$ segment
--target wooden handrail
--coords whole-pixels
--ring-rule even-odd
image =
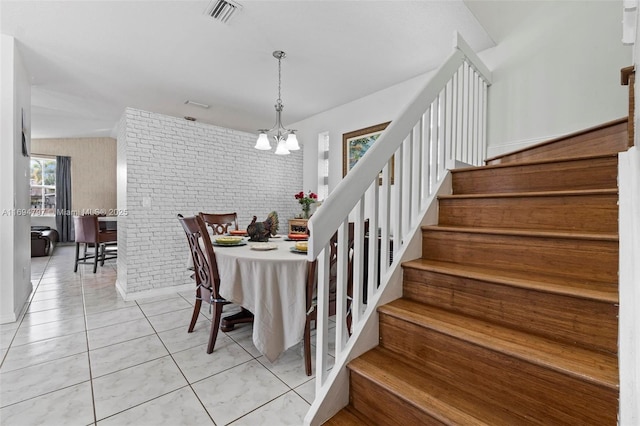
[[[629,85],[629,99],[628,101],[629,105],[628,128],[628,146],[630,147],[634,146],[634,124],[635,102],[635,88],[634,90],[635,82],[635,66],[633,65],[621,69],[621,85]]]

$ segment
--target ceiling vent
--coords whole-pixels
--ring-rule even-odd
[[[204,13],[214,19],[219,21],[223,23],[227,23],[235,13],[236,11],[241,9],[242,7],[239,3],[229,0],[212,0],[208,6]]]

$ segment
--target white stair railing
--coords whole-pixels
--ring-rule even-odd
[[[480,166],[486,154],[487,89],[491,82],[491,73],[456,31],[453,51],[429,80],[424,88],[395,120],[391,122],[375,143],[342,180],[309,221],[310,238],[308,249],[308,260],[318,260],[318,309],[316,329],[316,396],[323,396],[322,388],[329,385],[330,376],[335,379],[345,368],[346,360],[345,349],[364,327],[362,322],[366,320],[386,286],[391,271],[400,260],[404,247],[412,237],[430,202],[454,161]],[[335,365],[328,373],[329,345],[329,240],[337,231],[338,239],[335,345]],[[353,295],[347,298],[348,266],[350,258],[353,265]],[[348,249],[349,222],[353,222],[354,235],[352,251]],[[350,312],[352,336],[347,329],[347,316]],[[306,424],[311,424],[312,414],[307,416]],[[392,166],[395,178],[390,182]],[[310,412],[319,404],[316,400]]]

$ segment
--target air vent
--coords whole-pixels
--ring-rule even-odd
[[[204,13],[212,18],[217,20],[223,23],[227,23],[235,13],[236,11],[241,9],[242,7],[239,3],[229,0],[213,0],[208,6]]]

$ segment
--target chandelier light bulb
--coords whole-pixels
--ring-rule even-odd
[[[277,147],[275,153],[277,155],[286,155],[290,154],[290,152],[287,148],[286,146],[286,142],[282,137],[278,142]]]
[[[268,136],[267,136],[266,132],[261,132],[259,135],[255,145],[254,148],[260,150],[269,150],[272,148],[271,147]]]
[[[289,151],[293,151],[301,149],[300,148],[297,138],[297,137],[294,132],[295,131],[291,131],[288,136],[286,140],[286,147]]]

